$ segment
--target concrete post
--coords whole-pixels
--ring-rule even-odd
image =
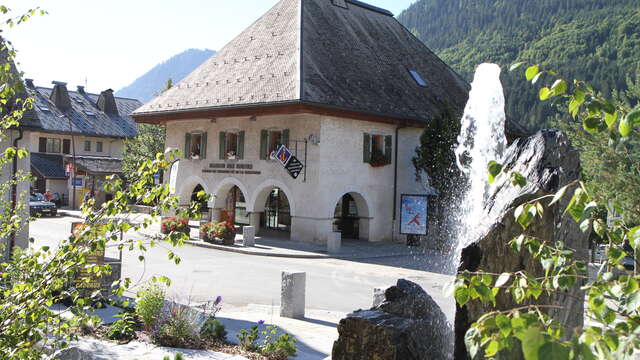
[[[259,235],[261,230],[260,227],[261,213],[259,212],[253,212],[249,214],[250,226],[254,227],[254,235]]]
[[[255,228],[252,226],[243,226],[243,246],[248,247],[254,247],[255,245]]]
[[[289,272],[283,271],[282,274],[281,297],[281,303],[280,316],[283,317],[297,319],[303,319],[305,316],[305,303],[306,273],[302,272]]]
[[[339,253],[341,250],[341,236],[342,236],[340,232],[332,232],[329,236],[327,243],[327,247],[328,253],[332,254],[333,253]]]

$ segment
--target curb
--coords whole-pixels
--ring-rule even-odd
[[[204,242],[191,240],[186,242],[186,244],[197,247],[236,253],[255,256],[269,257],[286,258],[309,259],[328,259],[351,260],[367,259],[384,258],[402,256],[410,256],[415,254],[403,253],[389,253],[382,255],[364,255],[360,256],[356,255],[342,255],[338,254],[334,255],[326,254],[296,254],[274,253],[266,253],[256,252],[246,248],[234,246],[235,247],[205,243]]]

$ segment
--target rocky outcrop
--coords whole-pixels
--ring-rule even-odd
[[[489,196],[484,208],[484,212],[487,222],[493,224],[485,234],[481,234],[472,244],[464,249],[459,270],[482,271],[492,273],[515,272],[523,269],[538,276],[544,276],[544,272],[540,264],[529,256],[525,249],[518,254],[508,246],[509,241],[523,232],[521,226],[514,220],[514,211],[520,205],[531,200],[554,193],[565,185],[579,178],[580,174],[580,163],[577,151],[571,147],[565,134],[557,131],[542,131],[530,137],[518,139],[508,148],[503,161],[504,168],[521,173],[529,182],[522,188],[512,186],[507,179],[491,188]],[[568,216],[562,215],[570,199],[566,199],[551,207],[546,208],[543,219],[539,219],[527,230],[528,234],[544,239],[550,243],[563,242],[568,248],[576,249],[578,258],[587,259],[587,236],[579,230],[579,225]],[[516,306],[511,297],[500,293],[497,299],[495,308],[489,308],[475,301],[457,309],[455,323],[456,345],[455,359],[468,359],[464,342],[464,335],[471,324],[483,314],[496,309],[507,310]],[[583,325],[583,293],[576,285],[570,293],[551,297],[540,297],[539,302],[548,304],[552,303],[565,306],[569,310],[554,311],[549,314],[571,328]]]
[[[349,314],[346,318],[341,320],[338,326],[339,338],[334,344],[332,355],[332,360],[406,360],[447,359],[451,358],[453,347],[453,336],[452,329],[444,314],[432,298],[418,285],[412,282],[401,279],[393,286],[385,290],[385,301],[370,310],[359,310]]]

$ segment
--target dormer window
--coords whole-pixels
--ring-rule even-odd
[[[236,130],[227,130],[229,131],[220,132],[219,137],[220,148],[219,152],[219,156],[220,160],[240,160],[244,158],[244,144],[245,132]]]
[[[207,133],[205,132],[198,131],[194,132],[186,133],[185,138],[185,158],[194,160],[206,159],[207,140]]]

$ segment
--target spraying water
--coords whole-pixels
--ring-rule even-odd
[[[500,66],[493,64],[481,64],[476,70],[469,98],[461,124],[461,132],[458,138],[458,146],[455,151],[458,167],[468,178],[468,187],[466,193],[462,194],[457,213],[459,214],[458,229],[453,229],[454,235],[457,240],[456,253],[459,256],[463,249],[479,235],[485,232],[489,225],[484,220],[483,211],[488,187],[488,163],[493,160],[500,161],[507,144],[505,133],[505,100],[502,86],[500,80]]]

